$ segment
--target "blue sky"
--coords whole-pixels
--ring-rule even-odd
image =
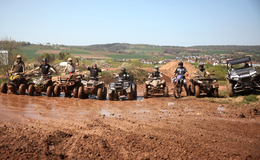
[[[18,41],[28,41],[32,43],[44,43],[49,42],[52,44],[83,45],[114,43],[148,44],[161,45],[183,46],[206,45],[260,45],[260,0],[157,0],[76,0],[72,1],[58,0],[51,1],[47,0],[42,1],[38,0],[0,0],[0,38],[8,37]]]

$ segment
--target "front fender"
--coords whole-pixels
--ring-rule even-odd
[[[109,87],[107,89],[108,94],[111,94],[113,90]]]
[[[128,93],[130,93],[132,90],[133,84],[129,86],[125,91]]]

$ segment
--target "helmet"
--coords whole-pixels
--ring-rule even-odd
[[[124,68],[120,68],[122,69],[120,70],[125,72],[127,70]]]
[[[183,62],[179,62],[178,64],[179,66],[183,66]]]
[[[46,62],[47,62],[47,59],[46,58],[42,58],[44,59],[41,61]]]
[[[72,58],[68,58],[68,61],[72,61]]]
[[[21,55],[17,55],[17,58],[22,58]]]
[[[154,70],[156,73],[159,69],[159,67],[157,66],[156,67],[155,65]]]
[[[97,68],[97,64],[95,63],[93,64],[92,65],[93,68]]]
[[[200,69],[200,66],[203,70],[204,65],[205,64],[200,62],[198,66]]]

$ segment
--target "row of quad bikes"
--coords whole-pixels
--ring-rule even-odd
[[[102,77],[95,78],[91,76],[88,81],[83,75],[77,74],[73,74],[69,75],[63,74],[55,81],[52,81],[52,77],[50,74],[40,78],[36,80],[37,79],[32,80],[22,73],[15,73],[10,76],[8,83],[2,83],[0,89],[1,93],[17,93],[17,92],[21,95],[25,95],[27,89],[27,91],[29,96],[33,96],[34,94],[39,95],[44,91],[48,97],[54,96],[55,97],[59,97],[61,92],[65,93],[65,97],[70,97],[72,93],[74,98],[79,98],[84,99],[89,97],[89,95],[96,95],[98,100],[105,100],[108,94],[109,100],[118,100],[121,95],[127,96],[129,100],[136,99],[137,97],[137,85],[133,81],[133,75],[128,75],[123,79],[117,75],[113,79],[119,79],[115,82],[110,83],[107,90],[104,82],[97,80]]]

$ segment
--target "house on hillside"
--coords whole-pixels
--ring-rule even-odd
[[[188,59],[188,61],[186,62],[195,63],[196,59]]]

